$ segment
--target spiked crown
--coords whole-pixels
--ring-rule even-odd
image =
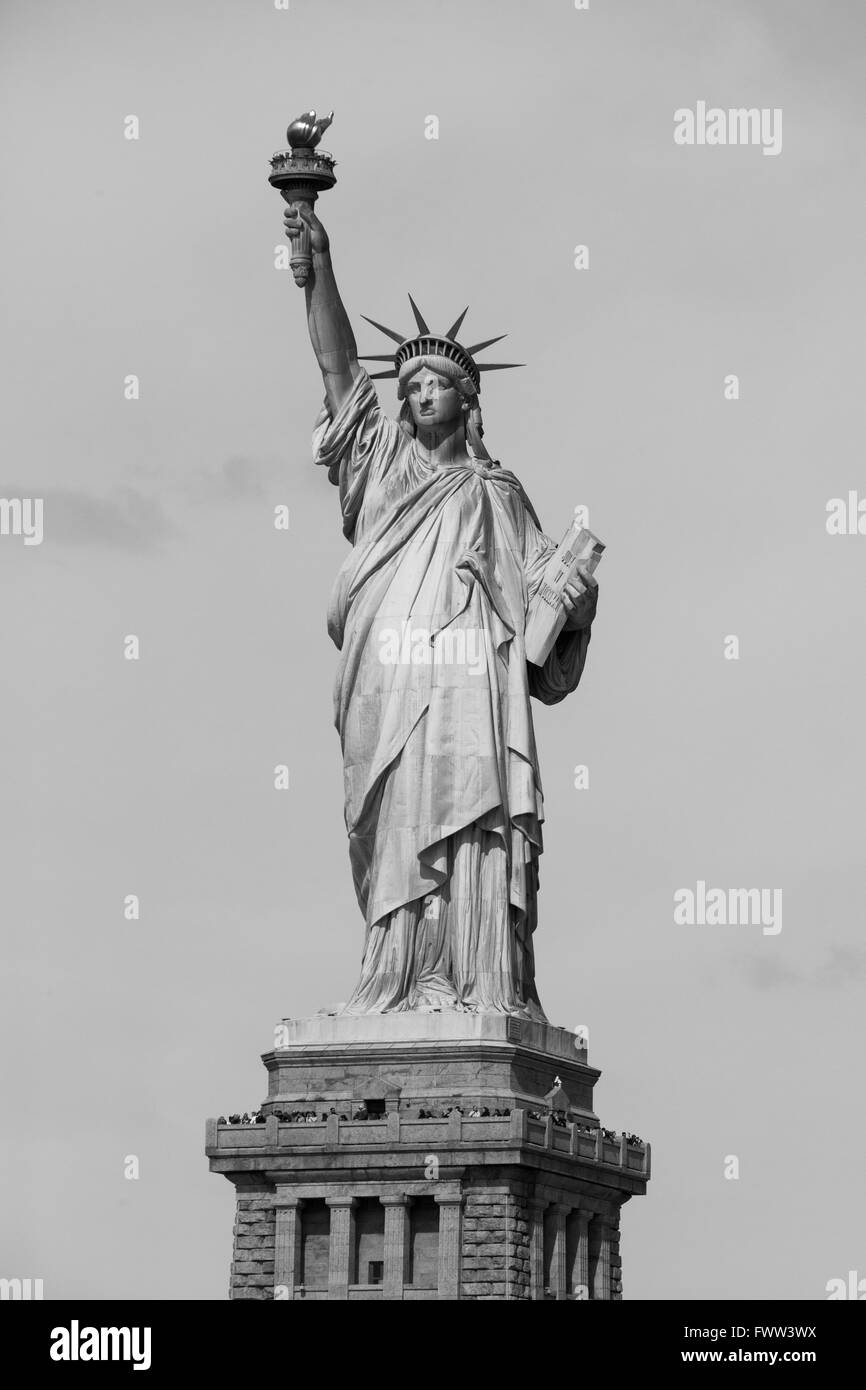
[[[505,334],[464,347],[456,338],[468,309],[464,310],[444,334],[432,333],[413,299],[408,295],[418,331],[415,335],[406,336],[365,316],[365,320],[399,345],[393,354],[365,355],[360,360],[376,362],[389,362],[393,364],[390,369],[369,374],[375,379],[399,378],[407,363],[423,357],[438,357],[454,363],[472,382],[477,393],[480,389],[480,372],[505,369],[525,365],[512,363],[476,363],[473,355],[503,339]]]

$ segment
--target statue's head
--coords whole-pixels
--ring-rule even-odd
[[[430,364],[427,359],[421,359],[420,364],[416,362],[409,364],[404,381],[401,377],[401,392],[404,402],[404,418],[410,418],[416,429],[439,428],[449,425],[466,412],[477,398],[473,383],[469,383],[471,390],[467,390],[462,372],[449,370],[447,366]]]
[[[473,355],[499,341],[500,336],[464,347],[456,338],[466,314],[465,308],[445,334],[432,333],[411,296],[410,301],[418,329],[418,334],[405,336],[371,319],[366,320],[399,345],[393,356],[367,355],[360,360],[393,361],[392,369],[371,373],[373,378],[398,377],[398,397],[402,403],[399,423],[409,435],[414,436],[422,429],[452,425],[462,415],[465,421],[465,434],[468,447],[480,459],[490,459],[482,442],[483,428],[479,403],[480,372],[521,365],[511,363],[477,364]]]
[[[425,430],[450,432],[462,419],[465,436],[471,449],[482,457],[487,457],[481,441],[483,428],[476,384],[458,364],[438,356],[422,356],[406,362],[399,371],[398,396],[402,401],[400,422],[405,432],[412,437]]]

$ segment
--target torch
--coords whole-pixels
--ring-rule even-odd
[[[333,156],[317,148],[322,135],[333,120],[333,110],[326,118],[318,119],[313,109],[293,121],[287,129],[288,150],[279,151],[272,156],[269,183],[280,191],[282,197],[290,205],[305,202],[312,208],[320,192],[332,188],[336,181]],[[309,229],[304,225],[300,233],[292,239],[292,254],[290,263],[295,283],[299,286],[306,285],[312,266],[312,256]]]

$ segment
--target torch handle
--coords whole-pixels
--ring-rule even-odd
[[[312,269],[312,254],[310,230],[303,222],[300,232],[291,237],[292,254],[290,260],[290,265],[296,286],[302,287],[306,284]],[[304,197],[299,198],[282,189],[281,194],[288,205],[294,208],[304,202],[311,208],[317,197],[316,193],[305,193]]]

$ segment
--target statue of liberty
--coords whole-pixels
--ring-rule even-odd
[[[408,336],[373,324],[396,343],[387,370],[370,375],[360,363],[352,330],[334,278],[327,234],[309,202],[297,201],[284,213],[287,235],[308,245],[312,263],[305,285],[309,332],[324,382],[325,400],[314,431],[314,458],[338,489],[344,534],[351,546],[331,597],[327,628],[340,653],[335,686],[335,719],[343,750],[346,822],[354,884],[366,929],[360,978],[344,1012],[351,1014],[446,1010],[499,1013],[546,1021],[535,986],[533,935],[537,920],[538,861],[542,850],[543,799],[529,697],[554,705],[577,687],[585,663],[598,584],[583,566],[562,595],[568,619],[542,667],[526,661],[525,617],[556,545],[545,535],[519,479],[491,458],[483,443],[479,374],[493,367],[474,358],[499,338],[464,346],[457,340],[466,310],[445,333],[432,333],[410,296],[417,331]],[[372,377],[395,377],[401,407],[398,421],[383,414]]]

